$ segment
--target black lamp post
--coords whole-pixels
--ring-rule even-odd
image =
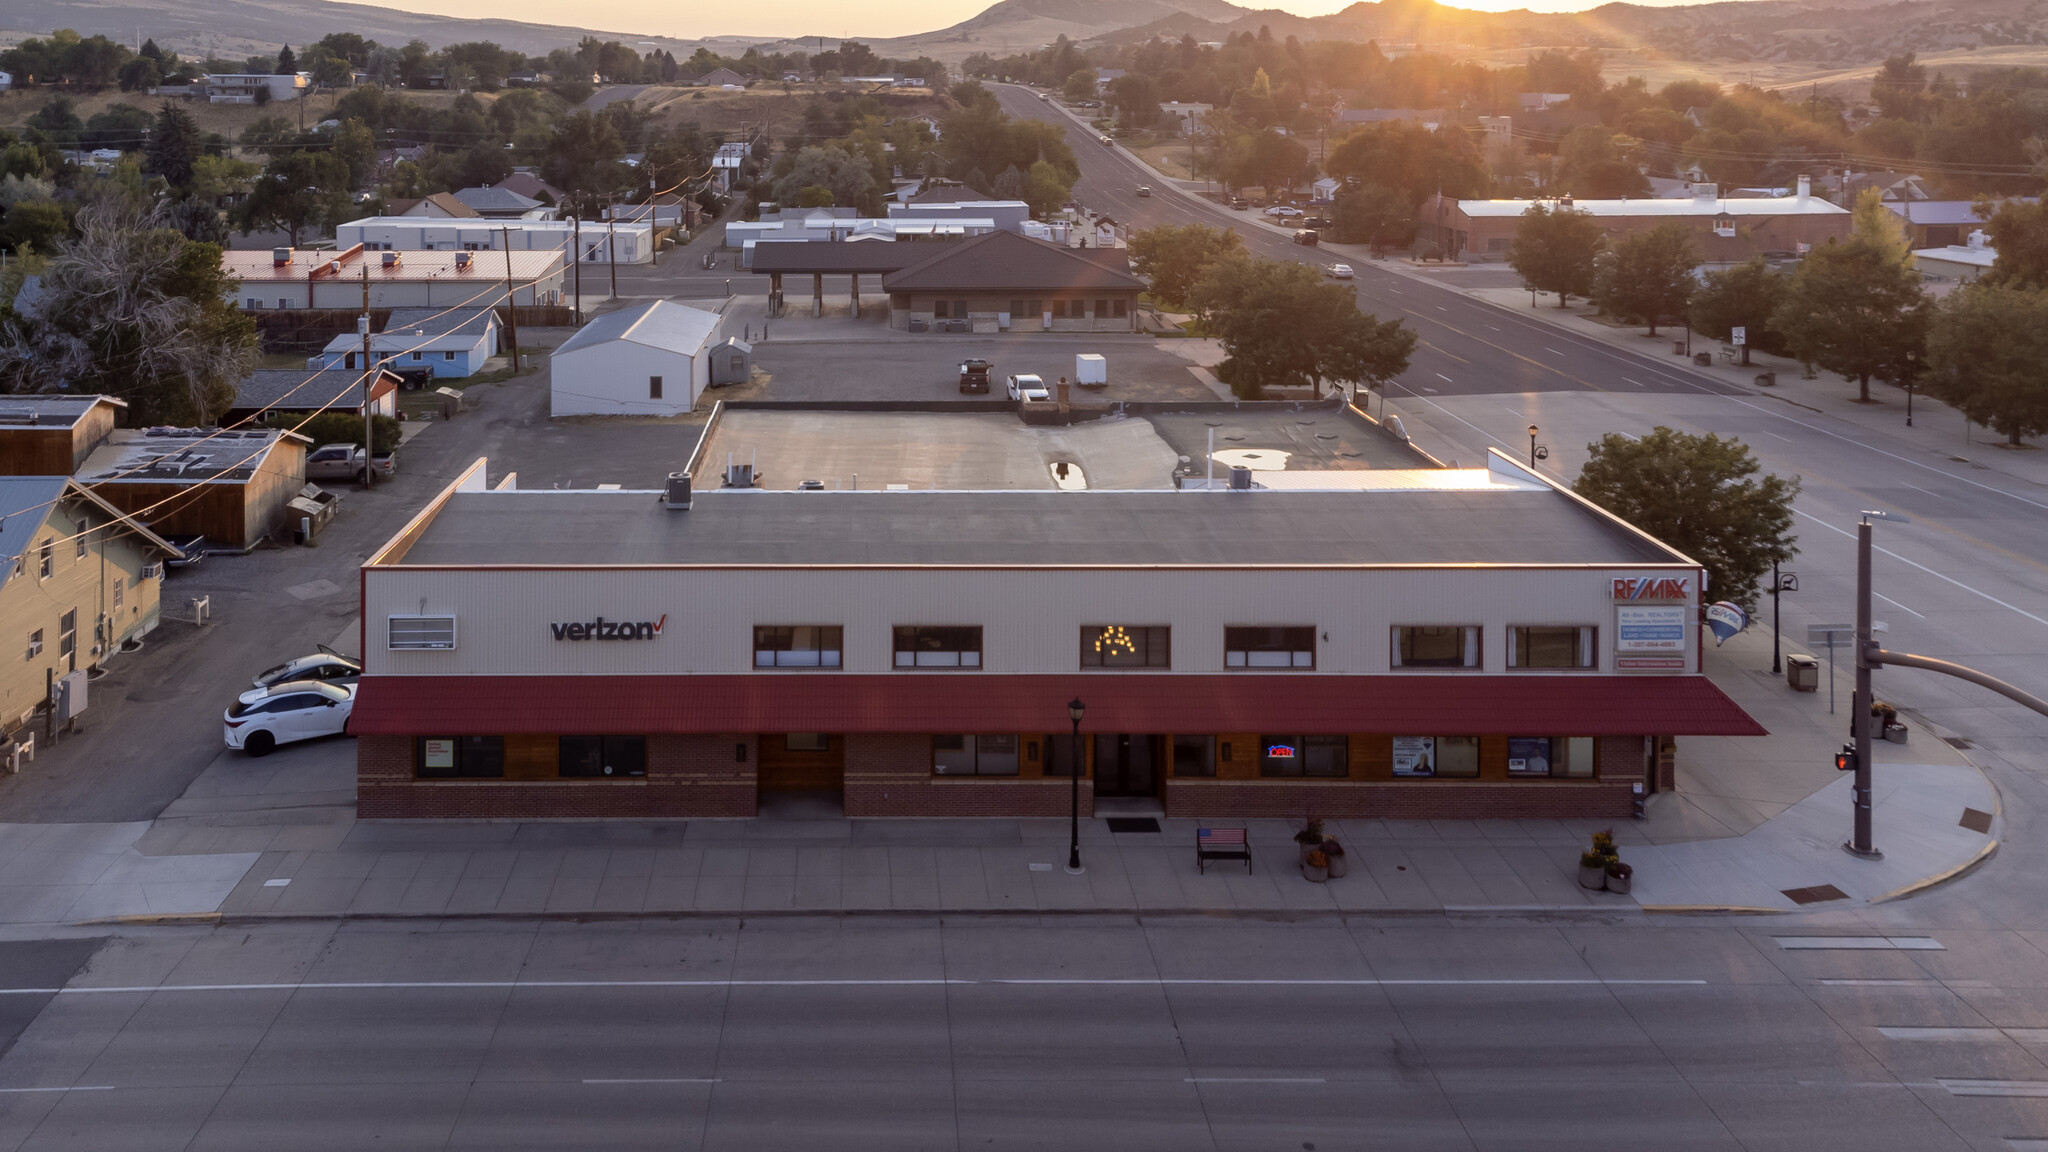
[[[1534,469],[1537,462],[1537,436],[1539,432],[1538,426],[1532,423],[1527,429],[1530,441],[1530,467]]]
[[[1071,874],[1079,874],[1084,871],[1080,858],[1078,842],[1078,785],[1084,762],[1079,741],[1079,727],[1085,711],[1084,703],[1075,697],[1067,706],[1072,724],[1070,778],[1070,851],[1066,871]]]

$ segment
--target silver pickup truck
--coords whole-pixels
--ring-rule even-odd
[[[374,468],[377,476],[383,478],[396,475],[396,453],[379,453],[368,460],[361,445],[336,443],[318,446],[306,456],[306,479],[310,481],[352,481],[361,482],[365,479],[366,465]]]

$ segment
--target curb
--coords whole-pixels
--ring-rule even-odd
[[[1781,915],[1788,914],[1795,910],[1764,907],[1735,905],[1709,905],[1641,905],[1640,909],[1644,914],[1678,915],[1731,914],[1766,915]]]
[[[1866,903],[1870,905],[1881,904],[1908,897],[1960,877],[1973,870],[1994,855],[2000,844],[1995,839],[1989,842],[1969,859],[1955,867],[1933,876],[1927,877],[1870,899]]]
[[[1153,919],[1161,918],[1296,922],[1335,918],[1372,918],[1413,919],[1452,917],[1525,917],[1531,915],[1607,918],[1650,911],[1633,906],[1551,905],[1497,906],[1471,905],[1338,909],[1237,909],[1191,908],[1130,909],[1030,908],[949,909],[736,909],[633,912],[402,913],[209,913],[146,915],[60,923],[68,927],[123,925],[174,926],[199,923],[223,927],[320,922],[404,922],[437,921],[488,923],[554,922],[565,923],[599,923],[667,920],[682,921],[763,919],[1000,918],[1010,919],[1051,917]],[[1774,911],[1736,908],[1732,911]]]

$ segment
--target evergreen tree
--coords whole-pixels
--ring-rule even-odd
[[[278,55],[275,73],[279,75],[294,75],[298,70],[296,59],[289,45],[284,45]]]
[[[194,163],[202,153],[202,135],[196,120],[190,112],[165,101],[161,106],[148,142],[146,152],[149,168],[161,176],[174,188],[183,188],[191,184]]]

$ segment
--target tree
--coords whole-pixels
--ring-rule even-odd
[[[541,175],[550,183],[566,191],[584,193],[609,191],[619,186],[618,167],[626,152],[624,144],[611,120],[583,109],[556,122],[541,155]]]
[[[1033,212],[1043,216],[1055,211],[1069,199],[1073,181],[1049,161],[1040,160],[1033,163],[1029,171],[1024,197]]]
[[[1993,284],[1987,280],[1953,293],[1934,310],[1927,338],[1927,391],[1964,412],[1971,419],[2007,435],[2009,443],[2018,447],[2024,438],[2048,433],[2048,289],[2033,289]]]
[[[12,392],[106,393],[129,402],[129,417],[139,424],[207,425],[234,402],[235,386],[256,364],[258,348],[254,321],[229,303],[238,285],[222,273],[220,248],[193,242],[165,225],[161,214],[145,214],[120,202],[103,199],[79,212],[79,237],[60,246],[43,277],[43,298],[36,314],[0,330],[0,388]]]
[[[147,145],[146,154],[150,168],[175,188],[185,188],[192,181],[193,165],[203,151],[202,134],[195,118],[188,112],[167,100],[162,103]]]
[[[1251,185],[1289,189],[1313,172],[1307,147],[1295,138],[1267,130],[1242,138],[1240,147],[1234,149],[1225,180],[1239,187]]]
[[[331,133],[330,152],[348,168],[350,188],[363,188],[369,185],[376,169],[377,150],[374,136],[362,121],[350,117]],[[500,166],[504,164],[501,149],[493,149]]]
[[[1346,287],[1325,283],[1313,267],[1295,262],[1234,258],[1212,264],[1195,286],[1191,299],[1202,326],[1218,337],[1228,358],[1218,371],[1241,397],[1258,399],[1264,387],[1309,384],[1319,392],[1325,381],[1352,381],[1374,389],[1406,370],[1416,336],[1397,321],[1382,321],[1358,310],[1354,293]]]
[[[808,185],[798,190],[790,202],[794,207],[805,208],[829,207],[834,205],[834,193],[830,188],[820,185]]]
[[[1589,447],[1591,455],[1573,485],[1573,491],[1701,563],[1707,571],[1707,588],[1716,597],[1751,609],[1757,600],[1759,579],[1776,563],[1784,563],[1796,553],[1792,505],[1801,481],[1768,475],[1756,478],[1760,465],[1742,442],[1713,435],[1695,436],[1659,426],[1638,439],[1611,432]]]
[[[1027,189],[1026,176],[1016,165],[1011,165],[998,175],[993,183],[992,191],[995,196],[1001,199],[1018,200],[1023,198]]]
[[[1824,244],[1804,257],[1769,325],[1783,334],[1789,351],[1799,360],[1858,381],[1860,402],[1870,403],[1869,384],[1873,378],[1900,384],[1914,375],[1923,346],[1927,320],[1925,298],[1907,244],[1876,189],[1868,189],[1857,202],[1853,234],[1847,241]]]
[[[69,224],[61,205],[51,200],[26,200],[9,206],[0,222],[0,245],[17,253],[28,251],[49,251],[53,241],[68,232]]]
[[[788,171],[778,176],[773,186],[774,200],[793,204],[802,190],[812,186],[828,188],[836,205],[857,207],[863,204],[877,188],[874,177],[866,162],[836,147],[806,147],[797,152]]]
[[[281,75],[293,75],[299,70],[295,57],[289,45],[282,46],[278,55],[274,74]]]
[[[335,443],[361,444],[364,424],[359,415],[345,412],[327,411],[308,417],[298,413],[273,413],[264,418],[263,423],[266,427],[298,432],[316,445]],[[372,451],[378,453],[395,452],[401,440],[403,427],[397,418],[379,413],[372,417]]]
[[[1405,120],[1370,125],[1335,143],[1323,165],[1328,175],[1384,185],[1399,190],[1412,207],[1438,191],[1448,198],[1467,198],[1480,195],[1487,187],[1487,169],[1477,147],[1465,132],[1435,133]]]
[[[1402,193],[1386,185],[1369,183],[1359,189],[1348,189],[1339,193],[1334,204],[1334,239],[1340,243],[1369,243],[1375,259],[1389,246],[1404,246],[1412,242],[1417,228],[1413,206]]]
[[[1677,221],[1668,221],[1648,231],[1629,234],[1598,257],[1595,296],[1604,309],[1624,321],[1646,323],[1649,336],[1655,337],[1657,325],[1664,320],[1678,321],[1686,315],[1687,304],[1697,283],[1692,272],[1700,262],[1690,229]]]
[[[1557,293],[1560,309],[1568,306],[1571,295],[1589,296],[1595,287],[1598,256],[1606,238],[1596,219],[1587,211],[1535,202],[1523,214],[1509,252],[1509,264],[1530,291]]]
[[[1129,72],[1109,83],[1110,103],[1119,112],[1125,128],[1142,129],[1152,126],[1160,117],[1160,90],[1156,81],[1150,76],[1140,72]]]
[[[1984,230],[1997,254],[1992,269],[1982,278],[1986,284],[2030,288],[2048,288],[2048,204],[2009,200],[2001,203],[1990,216]]]
[[[1783,296],[1789,277],[1775,271],[1759,256],[1741,265],[1707,273],[1704,282],[1692,293],[1688,317],[1691,327],[1705,336],[1724,341],[1732,339],[1732,328],[1745,328],[1745,342],[1741,347],[1741,365],[1748,366],[1751,347],[1770,354],[1784,354],[1784,337],[1768,325]]]
[[[1180,226],[1166,225],[1139,231],[1128,240],[1132,269],[1150,282],[1150,293],[1157,302],[1172,308],[1187,308],[1195,287],[1211,266],[1226,260],[1244,257],[1244,242],[1234,230],[1191,224]]]
[[[118,75],[118,86],[125,92],[151,89],[159,83],[161,75],[158,61],[142,56],[137,56],[121,66]]]
[[[1076,103],[1095,99],[1097,93],[1097,80],[1093,69],[1084,68],[1076,70],[1065,78],[1062,95],[1069,101]]]
[[[296,247],[304,231],[320,232],[330,225],[347,219],[350,211],[348,168],[344,162],[327,152],[299,151],[274,156],[252,186],[249,196],[240,206],[239,221],[242,232],[279,229],[287,232],[292,246]]]

